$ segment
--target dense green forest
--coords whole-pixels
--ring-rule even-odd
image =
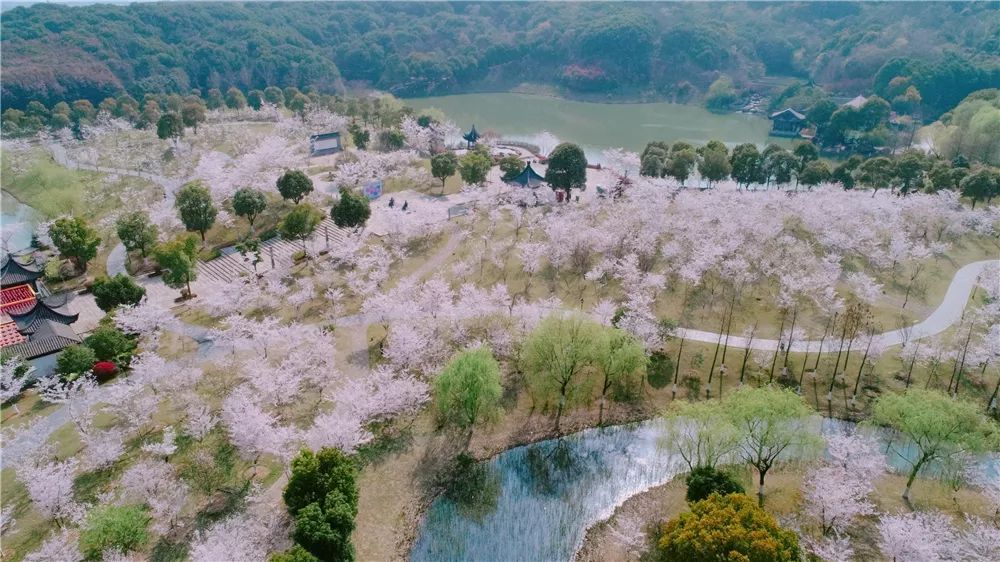
[[[2,18],[3,79],[2,100],[5,106],[22,108],[35,99],[49,105],[62,100],[89,99],[95,102],[124,90],[134,95],[234,87],[246,90],[274,85],[340,92],[356,83],[407,96],[507,89],[526,83],[555,87],[568,94],[612,99],[696,99],[724,73],[739,89],[766,89],[769,75],[811,81],[836,94],[876,93],[885,97],[894,77],[909,78],[922,95],[925,117],[933,118],[954,106],[972,91],[1000,83],[1000,12],[994,3],[689,3],[685,4],[419,3],[169,3],[73,7],[45,4],[8,10]]]

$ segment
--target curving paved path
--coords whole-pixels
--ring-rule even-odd
[[[984,260],[965,265],[956,272],[941,303],[933,313],[921,322],[905,328],[877,334],[872,344],[888,347],[936,335],[944,331],[960,320],[980,274],[990,265],[1000,266],[1000,260]],[[682,328],[677,331],[687,339],[696,341],[714,343],[719,339],[719,333]],[[750,347],[757,350],[772,351],[778,349],[778,340],[753,338]],[[794,352],[815,351],[819,349],[819,340],[794,341],[790,349]],[[740,336],[729,336],[729,346],[743,349],[747,348],[747,339]],[[827,338],[827,344],[831,343],[833,339]]]
[[[933,313],[922,321],[906,328],[886,332],[876,335],[873,343],[883,346],[891,346],[939,334],[954,325],[961,317],[980,274],[990,265],[1000,266],[1000,260],[984,260],[965,265],[956,272],[941,303]],[[754,350],[775,351],[778,347],[778,340],[753,338],[752,342],[741,336],[729,335],[728,346],[745,350],[748,346]],[[720,338],[720,333],[686,328],[678,328],[677,335],[693,341],[715,343]],[[362,326],[383,321],[374,314],[359,313],[342,317],[335,321],[344,326]],[[820,340],[795,341],[791,347],[792,352],[816,351],[819,347]],[[409,319],[413,316],[401,312],[399,316],[387,318],[388,320]],[[563,309],[568,312],[580,312],[574,309]],[[829,344],[834,340],[828,337],[825,343]]]
[[[141,171],[92,165],[79,162],[71,158],[62,144],[52,142],[45,145],[55,162],[66,168],[84,170],[123,176],[136,177],[152,181],[163,188],[165,200],[172,205],[177,191],[184,184],[186,180]],[[122,273],[129,276],[125,266],[127,255],[124,247],[120,242],[112,250],[107,260],[106,269],[109,276],[113,276]]]

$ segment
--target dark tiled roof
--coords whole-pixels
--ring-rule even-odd
[[[36,301],[36,305],[28,312],[21,314],[9,314],[22,333],[29,334],[35,332],[39,323],[50,320],[60,324],[67,325],[71,324],[77,320],[79,315],[65,309],[66,299],[55,296]]]
[[[528,163],[522,172],[507,182],[520,185],[523,187],[528,187],[535,188],[540,186],[544,181],[544,177],[535,172],[530,163]]]
[[[15,344],[4,348],[5,353],[16,355],[26,360],[51,354],[60,351],[68,346],[81,343],[82,339],[68,325],[50,320],[44,320],[37,323],[34,333],[30,334],[27,342]]]
[[[0,269],[0,286],[5,287],[33,282],[43,276],[43,272],[31,266],[22,264],[9,255],[5,255]]]

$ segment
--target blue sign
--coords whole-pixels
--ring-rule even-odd
[[[374,200],[381,196],[383,187],[383,183],[381,179],[375,180],[366,184],[363,189],[363,194],[370,200]]]

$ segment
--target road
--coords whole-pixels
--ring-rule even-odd
[[[887,347],[936,335],[948,329],[960,320],[980,274],[990,265],[1000,265],[1000,260],[985,260],[971,263],[959,269],[954,276],[941,303],[933,313],[921,322],[903,329],[893,330],[876,335],[872,345]],[[719,339],[719,333],[683,328],[679,328],[678,335],[694,341],[714,343]],[[750,349],[769,351],[775,351],[778,346],[778,340],[753,338]],[[815,351],[819,349],[819,340],[794,341],[791,347],[792,352]],[[748,343],[746,338],[730,335],[728,346],[745,349]],[[827,343],[833,341],[828,338]]]

